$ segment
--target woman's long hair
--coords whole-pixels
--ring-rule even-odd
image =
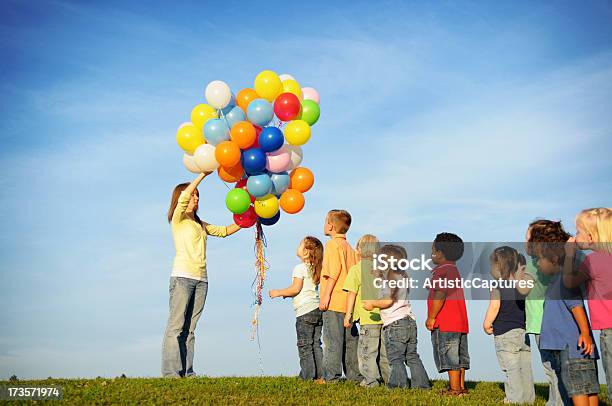
[[[167,214],[168,222],[171,223],[174,212],[177,206],[179,197],[182,192],[189,186],[189,183],[181,183],[176,186],[173,191],[170,206]],[[197,223],[202,224],[202,222],[197,213],[197,207],[193,213],[194,218]],[[199,196],[198,190],[196,188],[195,193]]]
[[[315,285],[319,285],[322,268],[323,256],[324,249],[321,241],[315,237],[311,236],[306,236],[303,240],[305,256],[304,261],[310,268],[311,276]]]

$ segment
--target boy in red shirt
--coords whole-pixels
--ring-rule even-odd
[[[465,370],[470,368],[469,361],[467,335],[469,331],[467,314],[464,293],[460,283],[461,277],[455,263],[462,257],[464,250],[463,241],[457,235],[449,233],[441,233],[436,236],[432,246],[432,261],[436,266],[432,272],[431,285],[428,298],[428,317],[426,323],[426,328],[431,331],[434,359],[438,372],[448,372],[450,389],[449,394],[459,396],[467,393],[465,386]]]

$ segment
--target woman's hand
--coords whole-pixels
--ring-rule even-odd
[[[271,298],[275,298],[280,297],[280,296],[277,289],[273,289],[269,290],[269,297]]]
[[[489,335],[493,334],[493,328],[491,323],[489,323],[485,322],[484,324],[483,322],[483,329],[486,334]]]

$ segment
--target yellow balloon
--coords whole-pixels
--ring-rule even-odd
[[[194,125],[199,128],[202,129],[205,123],[209,120],[214,118],[218,118],[217,111],[212,107],[206,104],[200,104],[195,106],[191,113],[191,120]]]
[[[255,200],[254,207],[256,213],[259,217],[268,219],[274,217],[278,213],[279,209],[279,202],[277,197],[272,194],[267,194],[266,196],[260,197]]]
[[[197,128],[193,123],[189,123],[183,125],[178,129],[176,138],[178,144],[183,150],[189,154],[193,154],[193,153],[197,147],[205,143],[205,139],[202,133],[201,129]]]
[[[287,124],[284,131],[284,135],[286,140],[289,144],[299,146],[304,144],[310,139],[311,135],[311,130],[310,126],[306,121],[302,120],[293,120]]]
[[[257,94],[261,97],[271,102],[283,91],[283,85],[280,79],[276,73],[270,70],[266,70],[261,72],[256,76],[254,84],[254,88]]]
[[[297,96],[299,100],[303,100],[303,96],[301,88],[299,84],[296,80],[291,79],[287,79],[282,82],[283,88],[283,92],[286,93],[291,93]]]

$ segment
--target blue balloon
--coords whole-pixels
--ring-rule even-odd
[[[287,172],[280,172],[282,173],[277,173],[270,175],[271,180],[273,184],[273,187],[271,193],[275,195],[280,195],[289,188],[290,178]]]
[[[250,194],[255,197],[262,197],[270,193],[273,186],[272,180],[270,178],[267,174],[262,174],[260,175],[253,175],[248,177],[247,182],[247,189]]]
[[[266,154],[261,149],[257,148],[253,148],[243,151],[241,159],[242,159],[242,165],[247,174],[252,175],[256,175],[261,174],[264,172],[266,164]]]
[[[228,105],[222,109],[221,108],[221,112],[225,115],[229,114],[229,113],[236,105],[235,96],[233,92],[232,91],[230,101]]]
[[[230,139],[230,132],[227,124],[225,120],[221,119],[211,119],[206,122],[204,129],[204,135],[208,143],[215,146],[222,142]]]
[[[247,116],[249,121],[254,124],[262,127],[267,125],[272,120],[274,115],[273,108],[271,103],[264,99],[255,99],[249,103],[247,110]]]
[[[284,143],[284,137],[282,131],[276,127],[271,126],[269,127],[264,127],[261,132],[259,136],[259,144],[261,149],[265,152],[272,152],[278,150]]]
[[[280,217],[280,210],[278,211],[276,215],[271,218],[263,218],[259,217],[258,219],[259,223],[266,226],[270,226],[275,224],[279,221]]]
[[[245,121],[246,120],[246,116],[243,111],[240,107],[237,106],[233,108],[224,116],[230,130],[233,126],[233,125],[241,121]]]

